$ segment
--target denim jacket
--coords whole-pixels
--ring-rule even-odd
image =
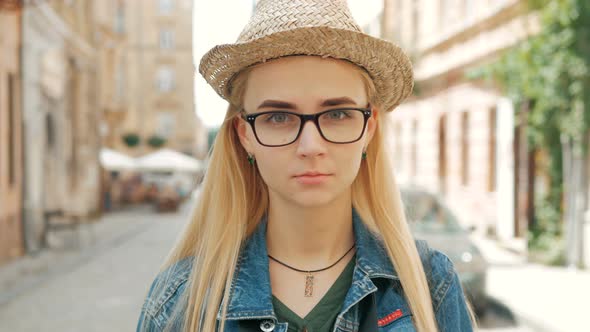
[[[387,255],[382,243],[367,229],[353,208],[353,225],[356,242],[356,262],[353,274],[353,280],[336,321],[333,331],[344,332],[354,332],[416,331],[412,319],[408,303],[405,299],[399,278]],[[224,332],[266,331],[287,332],[287,323],[278,322],[273,310],[266,243],[266,218],[262,218],[257,228],[241,250],[231,290]],[[452,263],[448,257],[436,250],[428,247],[424,241],[416,241],[426,274],[439,331],[473,331],[462,287]],[[169,321],[181,295],[185,291],[191,268],[191,261],[190,257],[177,262],[157,276],[148,294],[140,314],[137,331],[163,331],[166,324],[171,323],[173,327],[172,331],[182,331],[183,315],[173,321]],[[162,292],[154,294],[154,284],[161,278],[169,279]],[[218,309],[218,324],[221,318],[221,305]]]

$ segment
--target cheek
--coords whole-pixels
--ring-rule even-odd
[[[257,151],[256,163],[256,167],[258,167],[259,172],[266,184],[275,183],[288,175],[288,160],[281,152],[277,150],[267,151],[266,149]]]
[[[359,171],[361,163],[361,158],[359,155],[358,157],[354,156],[355,157],[350,157],[344,162],[340,165],[344,165],[347,176],[353,181],[356,177]]]
[[[339,154],[335,161],[335,165],[337,165],[337,171],[340,175],[341,179],[346,182],[352,182],[356,177],[358,173],[361,163],[361,155],[362,151],[360,147],[359,149],[349,149],[345,152]]]

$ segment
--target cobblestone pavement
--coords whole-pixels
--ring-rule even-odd
[[[109,217],[103,225],[96,225],[106,230],[96,234],[115,233],[118,225],[126,235],[99,249],[93,254],[85,254],[74,264],[35,283],[0,306],[0,331],[22,332],[29,331],[58,331],[62,332],[97,331],[134,331],[145,294],[159,267],[188,218],[191,201],[186,203],[178,214],[156,214],[145,208],[131,212],[119,213]],[[493,302],[486,316],[480,319],[480,332],[530,332],[536,330],[517,324],[510,310],[501,303]]]
[[[117,217],[121,223],[135,222],[144,227],[137,227],[135,234],[131,234],[123,241],[115,242],[111,247],[105,248],[94,255],[89,255],[87,260],[40,283],[31,289],[23,292],[9,302],[0,307],[0,331],[24,332],[29,331],[58,331],[62,332],[99,331],[134,331],[145,294],[160,265],[182,227],[188,218],[189,203],[184,205],[181,211],[175,214],[156,214],[144,209],[133,213],[124,213]],[[110,224],[118,221],[109,219]]]

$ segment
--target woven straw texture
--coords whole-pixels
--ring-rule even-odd
[[[347,60],[365,69],[372,78],[377,90],[377,101],[385,111],[391,111],[411,93],[413,86],[413,74],[410,60],[399,47],[393,43],[364,34],[353,18],[347,6],[346,0],[260,0],[253,15],[235,43],[215,46],[202,57],[199,67],[199,72],[221,97],[231,102],[231,79],[246,67],[269,60],[290,55],[313,55]]]

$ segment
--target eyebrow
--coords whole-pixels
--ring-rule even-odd
[[[273,100],[266,100],[260,104],[256,109],[267,108],[273,108],[288,109],[292,110],[297,108],[295,104],[283,101]],[[324,100],[320,105],[321,107],[336,106],[348,104],[357,104],[354,100],[348,97],[340,97],[336,98],[332,98]]]

